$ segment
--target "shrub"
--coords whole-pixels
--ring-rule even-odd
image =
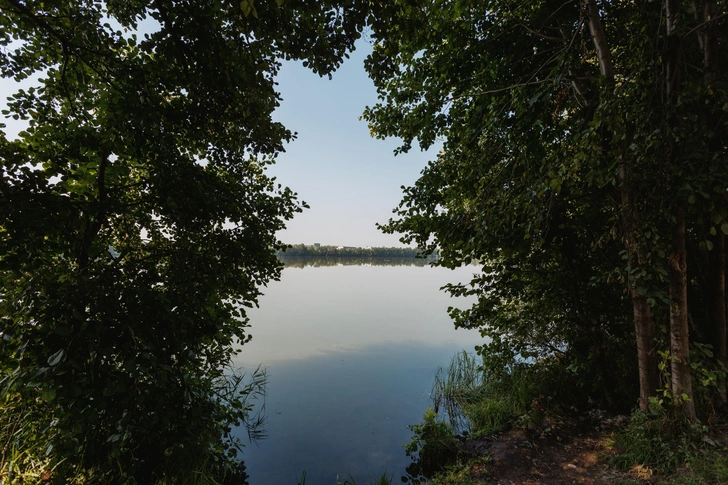
[[[458,441],[454,435],[452,425],[439,419],[437,414],[429,407],[424,414],[422,423],[409,426],[414,434],[412,441],[405,446],[406,454],[417,459],[418,468],[424,473],[430,473],[441,469],[456,458],[459,452]]]

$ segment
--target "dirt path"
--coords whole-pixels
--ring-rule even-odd
[[[594,427],[586,428],[580,423],[570,423],[560,429],[541,434],[517,429],[487,439],[467,443],[467,447],[478,454],[489,455],[490,461],[476,466],[471,472],[471,476],[484,484],[517,485],[563,485],[570,484],[603,485],[610,484],[619,479],[625,480],[639,478],[634,474],[621,472],[609,463],[609,456],[615,452],[610,445],[609,434]]]

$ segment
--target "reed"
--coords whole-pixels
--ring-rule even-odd
[[[539,391],[538,379],[534,379],[533,368],[526,363],[517,363],[499,370],[486,369],[479,358],[466,352],[460,352],[454,356],[447,370],[439,369],[436,375],[431,396],[434,406],[435,412],[443,411],[456,434],[466,432],[479,435],[491,434],[506,428],[516,420],[531,410],[531,404]]]

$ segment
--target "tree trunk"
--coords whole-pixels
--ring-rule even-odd
[[[728,356],[726,346],[726,306],[725,283],[725,237],[719,227],[717,233],[713,239],[714,247],[708,254],[709,272],[709,284],[711,300],[711,328],[709,332],[710,342],[713,346],[718,361],[728,365]],[[703,51],[703,61],[704,83],[708,86],[714,83],[718,78],[720,71],[718,45],[718,26],[715,21],[718,14],[718,9],[715,0],[704,0],[703,5],[703,21],[705,26],[699,33],[700,45]],[[719,393],[715,402],[718,407],[725,404],[727,399],[725,378],[719,381]],[[718,126],[719,122],[713,109],[707,113],[709,126]],[[715,139],[721,139],[718,134]],[[710,147],[716,150],[720,147]]]
[[[687,298],[687,270],[685,240],[685,208],[680,201],[673,230],[672,249],[668,259],[670,283],[670,323],[671,377],[672,391],[677,412],[681,414],[691,423],[696,420],[692,389],[689,359],[689,336]],[[667,137],[666,167],[675,167],[678,163],[678,146],[672,131],[679,127],[680,119],[675,113],[676,106],[681,88],[680,66],[681,60],[681,40],[678,31],[678,24],[680,20],[680,0],[666,0],[666,74],[665,78],[667,115],[665,132]]]
[[[719,71],[718,26],[715,20],[718,14],[718,9],[715,0],[705,0],[703,6],[703,20],[705,23],[705,29],[700,33],[701,41],[700,43],[703,50],[704,81],[706,85],[710,85],[718,79]]]
[[[659,386],[659,378],[657,356],[655,345],[655,327],[650,306],[645,296],[638,295],[637,289],[633,287],[631,290],[638,355],[638,364],[640,387],[640,409],[646,413],[649,409],[649,398],[655,396]]]
[[[634,214],[635,209],[629,187],[627,163],[623,162],[619,165],[618,177],[620,184],[621,205],[620,209],[623,215],[623,239],[627,248],[631,255],[630,261],[629,278],[630,291],[632,300],[637,349],[640,390],[640,407],[642,411],[649,411],[649,398],[655,396],[658,388],[660,388],[657,357],[655,346],[655,327],[650,306],[645,296],[639,294],[636,284],[632,277],[635,261],[639,262],[639,244],[634,239],[632,228],[636,225],[635,221],[639,220],[639,214]],[[609,47],[600,18],[599,10],[595,0],[583,0],[589,22],[590,34],[596,50],[599,62],[600,74],[605,77],[608,94],[612,95],[611,89],[614,84],[614,72]]]
[[[696,418],[692,389],[689,359],[689,345],[687,299],[687,272],[685,238],[685,207],[680,207],[677,212],[676,221],[673,236],[673,248],[669,257],[670,289],[670,325],[671,377],[672,391],[676,408],[689,422],[694,422]]]
[[[709,283],[711,298],[711,327],[709,335],[709,343],[713,345],[717,360],[728,366],[728,360],[726,326],[725,263],[725,238],[720,228],[713,240],[714,244],[713,249],[709,254]],[[715,401],[717,407],[726,404],[727,399],[725,378],[718,381],[719,393]]]
[[[614,73],[611,59],[611,55],[601,21],[598,7],[597,6],[595,0],[584,0],[587,11],[589,22],[590,33],[596,49],[600,68],[600,73],[612,84],[614,77]]]

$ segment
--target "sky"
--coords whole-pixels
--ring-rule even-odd
[[[282,101],[273,118],[298,134],[267,172],[299,195],[310,207],[287,223],[287,228],[278,234],[279,239],[288,244],[314,244],[352,246],[402,246],[397,235],[382,234],[374,224],[387,222],[402,196],[401,186],[410,186],[415,182],[428,160],[435,157],[435,148],[424,154],[415,144],[410,153],[394,156],[393,151],[399,145],[396,139],[378,140],[370,137],[367,123],[359,118],[366,106],[373,106],[377,100],[376,90],[364,71],[363,62],[372,47],[364,37],[357,44],[357,48],[332,77],[320,77],[302,66],[300,62],[284,62],[278,80]],[[5,109],[5,98],[17,89],[12,80],[0,79],[0,108]],[[6,134],[11,139],[27,125],[0,118],[7,125]]]
[[[278,235],[286,243],[322,244],[352,246],[401,246],[399,236],[382,234],[374,224],[387,222],[402,196],[401,185],[412,186],[430,158],[434,158],[434,148],[423,154],[415,144],[410,153],[394,156],[393,151],[399,145],[396,139],[378,140],[370,137],[367,123],[359,118],[366,106],[373,106],[377,101],[376,91],[363,66],[364,59],[371,49],[367,40],[361,38],[353,54],[333,76],[332,80],[319,77],[297,63],[285,62],[279,77],[279,88],[283,101],[273,117],[298,134],[269,173],[276,176],[280,182],[294,190],[311,207],[287,224],[287,229]]]

